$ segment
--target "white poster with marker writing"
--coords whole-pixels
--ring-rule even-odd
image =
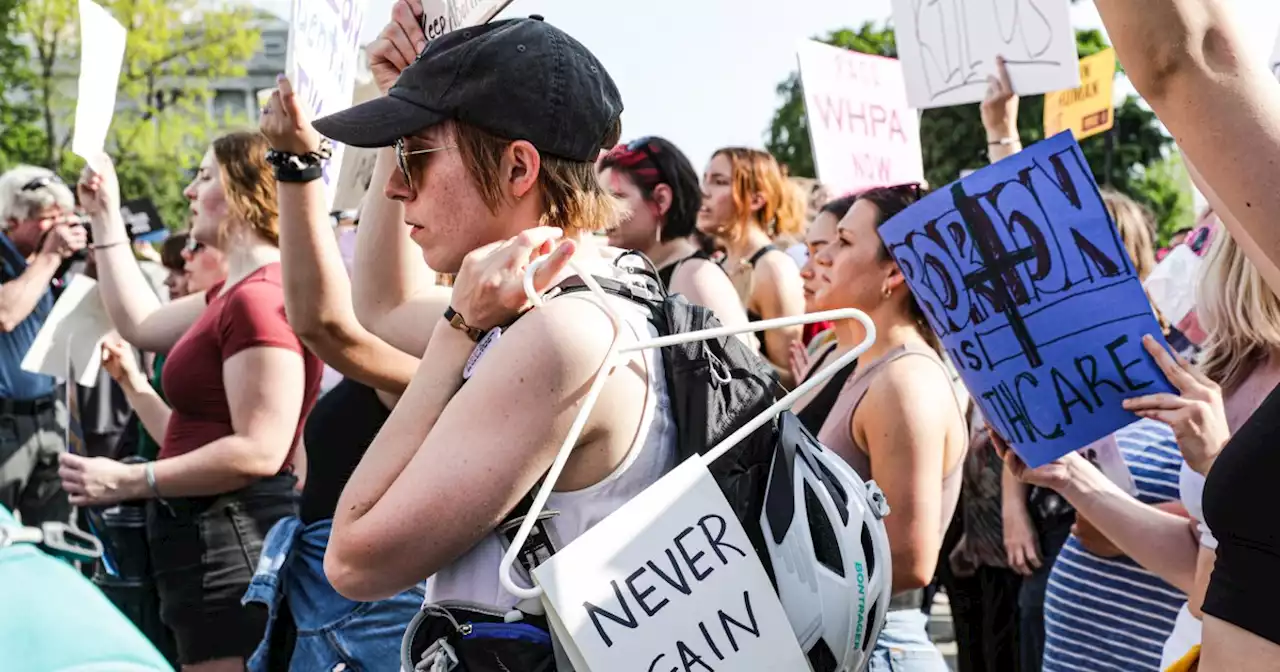
[[[90,0],[79,0],[79,11],[81,54],[73,137],[71,148],[74,153],[87,161],[95,160],[104,150],[116,103],[118,83],[127,41],[127,31],[107,10]]]
[[[302,106],[310,112],[312,120],[351,106],[359,62],[359,37],[368,0],[293,0],[286,71]],[[326,204],[331,207],[337,191],[344,149],[341,144],[335,143],[332,155],[325,167],[323,176],[326,192]]]
[[[21,363],[21,369],[67,379],[74,371],[76,382],[85,387],[95,387],[101,365],[101,346],[106,337],[114,328],[100,296],[96,281],[82,274],[77,274],[70,281],[54,305]]]
[[[713,669],[758,672],[808,669],[807,662],[770,581],[743,528],[701,460],[688,460],[534,570],[534,578],[543,589],[548,616],[577,671]]]
[[[833,195],[846,194],[874,187],[923,182],[924,178],[917,112],[908,105],[902,67],[897,60],[858,53],[807,39],[798,45],[797,52],[815,166],[820,181]]]
[[[906,76],[908,99],[913,108],[925,109],[981,102],[987,89],[987,76],[996,74],[996,57],[1001,55],[1007,62],[1014,91],[1023,96],[1076,88],[1080,85],[1075,37],[1070,17],[1069,0],[988,0],[980,3],[961,0],[893,0],[893,14],[898,51]]]

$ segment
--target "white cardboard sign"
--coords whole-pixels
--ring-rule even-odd
[[[814,161],[820,182],[834,194],[846,194],[874,187],[923,182],[924,178],[919,132],[919,114],[908,105],[902,67],[897,60],[858,53],[807,39],[798,46],[797,51]]]
[[[1202,260],[1188,245],[1183,244],[1175,247],[1156,266],[1143,284],[1152,301],[1167,320],[1174,324],[1181,322],[1195,307],[1196,291]]]
[[[95,387],[101,363],[101,344],[114,328],[100,297],[96,281],[81,274],[73,277],[48,315],[21,364],[22,370],[64,378],[69,376],[68,366],[77,374],[76,382],[85,387]]]
[[[808,665],[774,589],[742,527],[706,467],[697,459],[685,462],[534,570],[534,578],[543,589],[548,616],[577,671],[693,669],[756,672],[808,669]]]
[[[1080,84],[1074,31],[1070,19],[1069,0],[988,0],[980,2],[961,0],[893,0],[893,15],[899,55],[905,70],[908,98],[913,107],[924,109],[980,102],[985,94],[987,76],[996,74],[995,57],[1002,56],[1007,62],[1014,91],[1023,96],[1077,88]]]
[[[1277,40],[1274,46],[1272,54],[1269,60],[1270,71],[1280,80],[1280,35],[1278,35]]]
[[[127,41],[127,31],[107,10],[90,0],[79,0],[81,56],[73,137],[71,148],[74,153],[88,161],[96,159],[104,150],[116,103],[118,83]]]
[[[314,119],[346,108],[351,105],[359,62],[359,36],[368,0],[293,0],[286,71],[301,103]],[[334,143],[333,154],[325,166],[323,176],[326,192],[326,207],[330,207],[336,194],[344,150],[342,144]]]

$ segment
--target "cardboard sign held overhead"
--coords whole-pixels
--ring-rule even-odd
[[[922,109],[958,105],[982,101],[987,87],[986,77],[996,74],[995,58],[1002,55],[1007,63],[1014,90],[1023,96],[1079,87],[1075,35],[1070,19],[1069,0],[1001,0],[997,2],[967,2],[963,0],[893,0],[893,15],[899,55],[904,67],[910,105]]]
[[[883,225],[878,231],[986,419],[1031,467],[1038,466],[1083,447],[1138,419],[1120,405],[1126,398],[1174,390],[1143,348],[1142,337],[1150,333],[1163,343],[1159,326],[1123,243],[1105,207],[1080,148],[1069,133],[1059,134],[933,193]]]
[[[533,570],[536,581],[543,589],[547,614],[576,670],[732,670],[740,672],[767,672],[809,669],[789,620],[739,520],[702,461],[691,458]]]
[[[351,105],[358,65],[359,37],[368,0],[293,0],[286,70],[299,100],[314,119],[346,108]],[[326,192],[326,209],[334,200],[343,163],[344,146],[334,142],[333,154],[325,166],[323,176]]]
[[[1046,94],[1044,106],[1045,138],[1051,137],[1065,130],[1071,130],[1078,141],[1111,129],[1114,125],[1113,82],[1116,70],[1116,62],[1113,48],[1109,48],[1079,61],[1081,87],[1073,89]]]
[[[814,41],[803,41],[797,51],[814,161],[819,179],[833,194],[844,194],[879,186],[922,182],[924,178],[917,112],[908,105],[901,64],[897,60],[862,54]]]
[[[108,11],[90,0],[79,0],[81,54],[74,133],[71,148],[74,153],[90,162],[104,151],[106,139],[112,120],[116,102],[118,82],[127,40],[127,31]]]

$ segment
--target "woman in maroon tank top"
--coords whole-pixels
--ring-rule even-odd
[[[143,350],[167,354],[162,384],[173,411],[159,422],[166,428],[158,460],[142,465],[65,455],[61,470],[63,485],[77,506],[105,505],[127,500],[148,499],[147,530],[162,619],[175,634],[179,661],[187,671],[241,670],[262,637],[266,616],[239,604],[255,569],[265,535],[276,521],[296,512],[296,482],[290,464],[302,423],[317,396],[322,365],[299,341],[286,320],[277,241],[276,182],[265,159],[267,144],[259,133],[233,133],[214,140],[185,194],[192,203],[191,239],[226,254],[227,281],[162,306],[149,288],[131,252],[120,210],[116,174],[105,156],[82,176],[79,199],[92,216],[100,296],[121,337]],[[139,415],[166,413],[157,397],[157,408],[138,408]]]
[[[963,406],[950,372],[938,354],[939,345],[906,284],[903,273],[891,259],[876,230],[884,222],[919,199],[919,191],[915,186],[874,189],[859,195],[837,227],[834,239],[814,256],[815,304],[823,309],[854,308],[864,311],[876,325],[877,340],[859,359],[852,376],[845,383],[817,435],[824,445],[842,456],[864,479],[875,480],[884,492],[893,513],[884,520],[892,551],[893,594],[886,623],[873,654],[870,670],[942,671],[948,668],[926,633],[927,618],[921,611],[923,590],[932,580],[944,532],[956,504],[968,436]],[[865,335],[857,321],[840,321],[834,326],[841,347],[861,342]]]

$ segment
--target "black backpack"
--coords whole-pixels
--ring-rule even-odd
[[[662,360],[677,435],[676,464],[705,453],[774,404],[781,389],[770,364],[735,335],[661,348]],[[777,419],[763,425],[710,466],[710,470],[748,534],[768,572],[772,574],[759,522],[777,435]],[[689,302],[680,294],[668,294],[656,273],[640,253],[627,253],[644,261],[644,269],[619,265],[623,272],[633,275],[629,282],[605,278],[594,278],[605,292],[647,307],[659,337],[723,327],[711,310]],[[572,278],[559,286],[560,293],[590,291],[580,278]],[[515,511],[526,511],[532,503],[532,492]]]
[[[770,407],[781,389],[770,365],[734,335],[662,348],[662,362],[677,435],[676,463],[706,452]],[[555,670],[550,636],[543,641],[529,633],[547,630],[543,617],[526,614],[519,624],[506,623],[503,614],[486,610],[479,605],[448,603],[427,606],[405,635],[403,662],[410,671],[428,653],[452,664],[439,668],[466,672],[487,672],[505,669]],[[776,418],[760,427],[710,466],[710,470],[745,529],[770,578],[772,571],[760,521],[779,426]],[[647,307],[659,337],[723,327],[712,311],[689,302],[683,296],[668,294],[651,264],[639,253],[628,253],[619,259],[618,268],[629,277],[624,281],[607,278],[595,278],[605,292]],[[527,573],[556,552],[543,523],[553,515],[543,511],[518,556]],[[510,544],[533,501],[532,490],[498,528]],[[573,278],[556,287],[547,297],[590,290],[580,278]],[[639,269],[621,262],[633,256],[643,265]]]

